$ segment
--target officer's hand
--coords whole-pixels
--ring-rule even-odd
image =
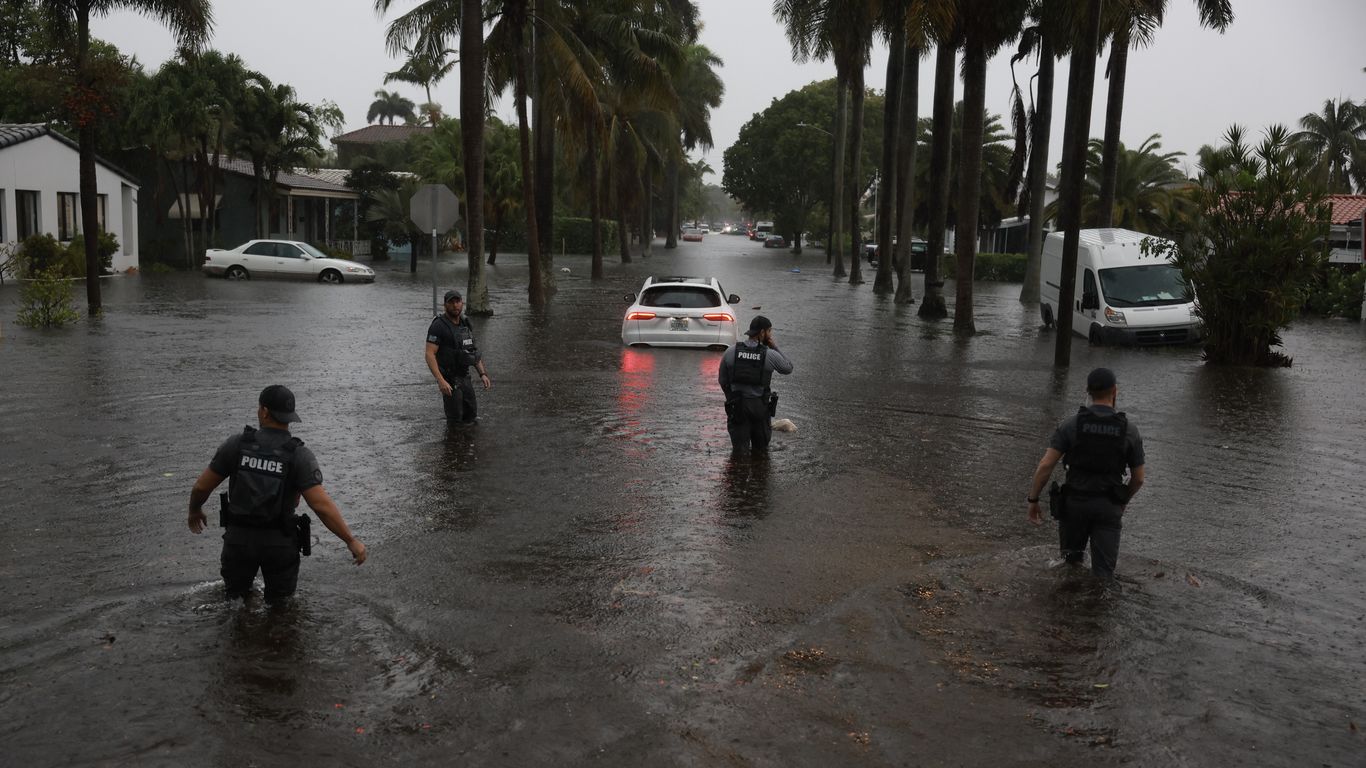
[[[207,518],[202,508],[198,510],[189,510],[188,523],[189,528],[192,532],[197,534],[202,532],[206,526],[207,522]]]
[[[364,563],[367,555],[365,545],[357,538],[353,538],[347,545],[350,552],[356,565],[360,565]]]
[[[1042,524],[1042,516],[1039,502],[1029,503],[1028,512],[1028,519],[1031,524],[1036,525]]]
[[[492,383],[491,379],[487,373],[481,373],[480,377],[482,384],[483,390],[488,390],[492,388]]]
[[[439,390],[443,396],[451,396],[453,393],[453,388],[451,384],[443,379],[438,381]]]

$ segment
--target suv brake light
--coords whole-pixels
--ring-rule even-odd
[[[646,320],[653,319],[657,316],[655,313],[645,312],[632,312],[627,316],[627,320]]]
[[[733,322],[734,318],[730,314],[724,313],[710,313],[702,315],[704,319],[709,321],[726,322]]]

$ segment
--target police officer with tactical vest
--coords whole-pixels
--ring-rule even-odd
[[[493,387],[475,340],[469,319],[462,315],[463,297],[458,291],[450,290],[445,293],[443,313],[434,318],[427,332],[425,351],[426,363],[441,392],[444,410],[448,424],[471,424],[477,420],[477,400],[469,375],[471,366],[477,370],[483,388],[487,390]]]
[[[793,365],[779,350],[773,337],[771,320],[761,315],[751,321],[746,340],[738,343],[724,354],[718,369],[718,381],[725,398],[728,430],[735,452],[751,449],[755,453],[766,452],[771,438],[771,421],[777,396],[769,390],[773,371],[786,375],[792,373]]]
[[[220,524],[224,529],[221,572],[229,599],[248,595],[258,568],[263,575],[265,600],[272,604],[292,595],[296,589],[301,553],[309,555],[311,539],[307,515],[294,515],[301,496],[328,529],[346,544],[357,566],[366,560],[366,546],[352,534],[338,507],[322,485],[322,474],[313,452],[289,432],[289,423],[298,422],[293,392],[281,385],[270,385],[259,394],[257,415],[259,428],[248,427],[223,443],[193,486],[190,497],[188,522],[191,532],[201,533],[208,522],[202,506],[225,478],[229,478],[229,491],[221,496]]]
[[[1058,519],[1061,554],[1067,563],[1081,564],[1089,539],[1093,574],[1107,578],[1113,577],[1117,561],[1124,508],[1144,483],[1144,449],[1139,431],[1116,406],[1117,384],[1115,374],[1107,368],[1096,368],[1087,376],[1087,388],[1092,404],[1081,409],[1057,428],[1043,457],[1037,467],[1027,497],[1029,522],[1037,525],[1042,523],[1040,495],[1060,458],[1066,467],[1066,479],[1060,489],[1055,482],[1049,498],[1052,516]]]

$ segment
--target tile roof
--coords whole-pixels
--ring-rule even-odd
[[[341,180],[334,182],[297,167],[291,171],[283,171],[279,173],[276,180],[277,184],[292,189],[304,189],[316,191],[342,193],[349,197],[356,195],[355,191],[347,188]],[[223,170],[247,176],[253,176],[253,168],[249,159],[221,156],[218,164]],[[341,171],[341,178],[344,179],[346,171]]]
[[[0,123],[0,149],[19,144],[29,140],[43,136],[49,136],[79,152],[79,146],[77,142],[58,132],[52,130],[50,126],[42,123],[12,124]],[[136,177],[101,157],[96,155],[97,162],[103,165],[108,169],[137,185],[142,184]]]
[[[1361,221],[1366,213],[1366,195],[1346,195],[1336,194],[1327,196],[1326,199],[1332,207],[1331,218],[1331,224],[1344,224],[1357,221]]]
[[[332,138],[334,144],[348,143],[357,144],[375,144],[405,141],[415,135],[429,133],[434,129],[428,126],[404,125],[369,125],[363,128]]]

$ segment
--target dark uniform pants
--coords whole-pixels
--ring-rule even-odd
[[[767,451],[772,432],[767,402],[764,397],[739,397],[728,410],[727,427],[735,452],[750,449],[754,452]]]
[[[1123,507],[1107,496],[1074,495],[1069,493],[1065,499],[1062,517],[1059,521],[1059,537],[1062,556],[1069,562],[1081,563],[1089,540],[1093,575],[1113,578],[1117,561],[1122,523]]]
[[[244,597],[250,592],[257,570],[261,572],[264,582],[264,597],[267,602],[273,602],[291,596],[296,590],[301,556],[292,537],[279,530],[238,527],[228,527],[223,534],[224,544],[221,557],[221,571],[228,598]]]
[[[477,405],[475,391],[467,371],[465,375],[453,377],[444,376],[452,386],[453,390],[450,396],[442,395],[444,410],[448,423],[473,423],[477,417]]]

